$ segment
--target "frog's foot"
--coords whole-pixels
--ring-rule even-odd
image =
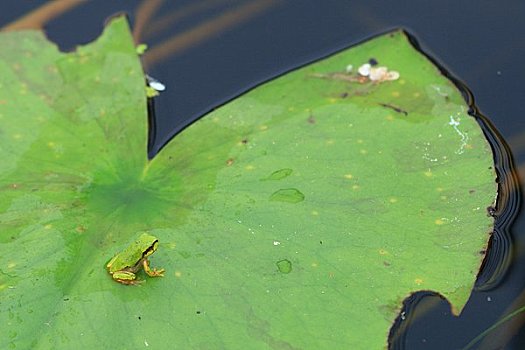
[[[166,269],[161,269],[157,270],[156,268],[151,269],[149,266],[149,262],[147,259],[143,261],[143,263],[144,271],[151,277],[158,277],[158,276],[162,277],[164,276],[163,274],[165,270]]]

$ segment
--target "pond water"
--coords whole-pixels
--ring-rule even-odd
[[[142,37],[152,48],[163,47],[147,63],[147,72],[168,87],[155,102],[156,117],[154,139],[150,145],[151,154],[155,153],[174,135],[200,116],[269,78],[341,48],[396,27],[406,28],[419,39],[424,51],[439,59],[446,68],[468,85],[475,97],[477,106],[509,144],[518,168],[525,171],[525,110],[522,85],[525,80],[525,70],[522,65],[525,60],[525,27],[520,23],[525,13],[525,2],[521,1],[467,3],[449,0],[437,2],[405,1],[403,6],[387,4],[383,1],[308,0],[294,1],[201,1],[180,0],[175,2],[165,2],[159,12],[142,27]],[[513,186],[508,148],[493,139],[501,178],[506,178],[504,193],[506,207],[495,208],[495,214],[499,219],[494,241],[476,290],[459,319],[451,315],[448,304],[437,296],[428,293],[415,295],[406,305],[397,329],[391,335],[393,349],[460,349],[503,316],[525,304],[525,217],[518,215],[509,234],[507,228],[517,211],[519,186]],[[109,16],[120,11],[128,12],[132,21],[141,23],[135,12],[141,1],[109,2],[100,0],[89,2],[59,16],[47,24],[46,33],[64,49],[72,49],[75,45],[91,41],[99,35],[104,21]],[[476,344],[471,348],[488,349],[525,349],[525,313],[517,316],[492,333],[491,340]],[[46,2],[9,0],[0,4],[0,24],[8,23]],[[509,269],[500,270],[509,262]]]

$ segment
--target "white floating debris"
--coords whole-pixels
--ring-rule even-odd
[[[353,65],[352,64],[348,64],[346,67],[346,73],[351,73],[353,69]]]
[[[371,67],[372,66],[368,63],[366,63],[362,65],[358,68],[358,73],[362,76],[369,76]]]
[[[148,75],[146,75],[146,78],[149,86],[155,90],[161,92],[159,91],[164,91],[166,88],[166,86],[158,80]]]
[[[276,246],[280,245],[281,243],[278,241],[273,241],[273,245]]]

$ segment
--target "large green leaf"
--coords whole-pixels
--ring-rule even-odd
[[[496,188],[491,149],[457,89],[429,61],[413,48],[402,31],[392,32],[285,75],[251,91],[211,113],[175,137],[151,162],[146,157],[147,121],[143,74],[124,18],[113,20],[99,40],[70,53],[61,53],[37,31],[0,34],[0,243],[0,300],[1,348],[38,349],[103,348],[177,348],[378,349],[386,347],[388,332],[405,298],[418,290],[431,290],[446,296],[455,311],[461,310],[470,294],[493,223],[485,209],[495,201]],[[116,284],[105,270],[105,263],[144,230],[160,238],[160,248],[151,258],[153,266],[166,268],[165,278],[147,278],[139,287]],[[354,73],[344,73],[348,63],[357,67],[372,58],[400,74],[400,79],[375,83]]]

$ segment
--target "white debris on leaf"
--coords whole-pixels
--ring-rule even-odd
[[[369,78],[373,81],[379,81],[384,80],[384,78],[386,75],[388,71],[387,67],[381,66],[379,67],[372,67],[370,70]]]
[[[386,75],[386,80],[395,80],[399,79],[400,75],[399,72],[395,71],[388,71]]]
[[[453,116],[448,116],[450,117],[450,121],[448,124],[453,127],[453,128],[456,132],[461,138],[461,143],[460,148],[456,151],[454,152],[457,154],[461,154],[465,151],[464,150],[468,143],[469,138],[467,133],[463,132],[458,128],[460,125],[460,118],[455,119]]]
[[[387,67],[382,66],[380,67],[373,67],[371,68],[369,77],[371,81],[378,81],[380,82],[385,81],[394,80],[398,79],[400,75],[397,71],[388,71]]]
[[[353,64],[347,64],[343,72],[323,73],[314,73],[311,75],[318,78],[339,80],[349,82],[356,82],[362,84],[371,82],[374,83],[379,83],[396,80],[400,78],[400,73],[396,71],[392,70],[385,66],[378,66],[376,59],[370,59],[369,61],[361,65],[355,70]],[[153,87],[150,80],[149,84]]]
[[[363,77],[368,77],[371,81],[376,82],[390,81],[399,79],[400,75],[398,71],[389,71],[387,67],[383,66],[376,67],[371,65],[370,63],[365,63],[358,68],[358,73]]]
[[[358,68],[358,72],[361,76],[365,76],[365,77],[369,75],[370,74],[371,66],[369,63],[365,63]]]

